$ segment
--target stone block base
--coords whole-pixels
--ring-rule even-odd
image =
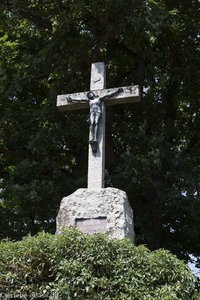
[[[126,194],[124,191],[114,188],[103,188],[99,189],[79,189],[72,194],[62,199],[62,200],[57,218],[57,229],[56,233],[59,234],[62,229],[70,226],[74,226],[78,227],[80,231],[90,234],[98,232],[107,232],[111,238],[127,238],[134,242],[133,213]]]

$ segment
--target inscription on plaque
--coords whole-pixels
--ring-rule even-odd
[[[107,230],[107,218],[105,217],[100,217],[98,218],[82,218],[76,219],[76,226],[81,232],[89,234],[96,233],[105,233]]]

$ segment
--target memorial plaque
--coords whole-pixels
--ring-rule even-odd
[[[96,233],[105,233],[107,230],[107,218],[105,217],[100,217],[98,218],[85,218],[76,219],[76,226],[81,232],[89,234]]]

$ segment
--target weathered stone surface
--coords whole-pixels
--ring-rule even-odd
[[[72,194],[62,200],[57,218],[57,229],[56,233],[60,233],[61,229],[71,226],[77,226],[82,231],[89,234],[97,232],[107,232],[111,238],[128,238],[134,243],[133,214],[133,213],[128,201],[126,193],[124,191],[114,188],[100,188],[98,189],[79,189]]]

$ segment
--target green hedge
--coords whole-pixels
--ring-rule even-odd
[[[185,300],[198,299],[194,297],[195,289],[195,281],[193,277],[185,264],[167,251],[161,249],[153,252],[149,251],[146,247],[142,246],[136,247],[126,240],[109,240],[106,236],[97,234],[91,236],[85,235],[72,228],[56,236],[43,232],[33,237],[29,236],[18,242],[6,241],[1,242],[0,247],[0,299],[59,299],[68,300],[72,299],[91,300],[99,299],[106,300],[110,299],[121,300],[132,300],[136,299],[141,300],[159,299],[166,300],[173,300],[178,299]]]

